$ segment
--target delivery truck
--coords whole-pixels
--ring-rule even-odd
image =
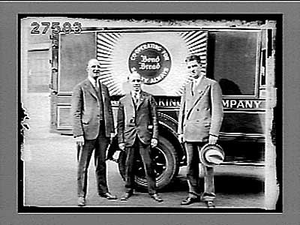
[[[158,188],[162,189],[172,183],[181,166],[186,165],[186,152],[184,146],[178,140],[177,131],[180,100],[184,85],[190,80],[184,60],[188,55],[193,54],[200,55],[202,62],[202,71],[208,77],[218,81],[222,89],[224,114],[224,118],[218,143],[223,147],[225,154],[224,164],[265,166],[266,143],[271,131],[273,121],[273,113],[276,102],[275,67],[276,39],[276,21],[266,20],[263,21],[237,25],[233,24],[218,26],[211,23],[207,25],[201,23],[188,26],[184,25],[160,26],[127,26],[84,27],[78,32],[56,32],[51,35],[52,44],[50,61],[52,69],[50,86],[51,92],[51,131],[66,134],[72,134],[72,120],[70,115],[72,90],[75,85],[87,77],[86,66],[89,59],[96,58],[101,62],[101,81],[108,86],[110,92],[115,121],[117,117],[118,101],[128,90],[127,78],[130,72],[136,71],[141,74],[144,83],[142,88],[153,95],[157,101],[159,120],[159,145],[152,151]],[[141,161],[137,159],[136,181],[139,187],[146,188],[146,180]],[[121,153],[119,161],[120,174],[124,177],[124,170],[125,156]],[[119,145],[114,142],[115,149]]]

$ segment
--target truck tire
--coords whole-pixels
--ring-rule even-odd
[[[164,137],[160,136],[159,138],[159,142],[157,147],[151,150],[151,155],[153,162],[154,167],[154,171],[156,175],[156,185],[158,190],[163,188],[170,184],[173,179],[178,173],[179,168],[179,164],[176,150],[172,143]],[[141,158],[137,158],[135,164],[136,162],[135,175],[135,182],[137,189],[147,190],[147,182]],[[120,155],[118,166],[119,164],[119,171],[121,176],[125,181],[125,169],[126,153],[122,152]]]

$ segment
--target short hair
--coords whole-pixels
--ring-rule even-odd
[[[140,75],[137,71],[134,71],[130,73],[129,74],[127,77],[128,82],[129,81],[131,76],[135,74],[139,75],[142,79],[141,73]]]
[[[99,60],[95,58],[90,59],[87,63],[87,68],[89,66],[92,61],[96,61],[100,64]]]
[[[196,55],[191,55],[187,56],[187,58],[185,60],[186,63],[192,61],[196,61],[201,65],[202,65],[200,56]]]

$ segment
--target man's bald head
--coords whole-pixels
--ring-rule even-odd
[[[89,76],[94,79],[97,79],[100,75],[100,62],[96,59],[92,58],[94,59],[90,59],[88,63],[87,68],[88,76]]]

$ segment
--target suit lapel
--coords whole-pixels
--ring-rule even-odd
[[[201,98],[206,90],[206,89],[208,85],[205,77],[203,77],[201,81],[199,83],[195,88],[194,95],[195,98],[197,99]]]
[[[125,109],[126,113],[126,115],[129,114],[127,115],[131,115],[131,113],[134,118],[136,113],[135,110],[135,108],[131,94],[131,93],[128,94],[126,94],[125,99],[125,106],[128,106],[125,108],[129,107],[127,108],[129,109]]]
[[[187,114],[187,118],[188,118],[191,112],[197,104],[202,98],[209,87],[209,84],[207,82],[205,77],[202,78],[202,79],[195,89],[194,96],[192,96],[192,105],[189,110]],[[190,88],[192,87],[190,83]]]
[[[86,80],[84,84],[87,91],[91,93],[91,95],[95,97],[97,99],[99,99],[98,93],[97,93],[95,88],[91,83],[88,78],[87,80],[86,78]],[[98,80],[99,90],[99,94],[101,94],[102,100],[103,102],[104,100],[106,95],[105,90],[105,89],[102,83]]]
[[[203,94],[205,91],[208,84],[205,77],[203,77],[196,87],[195,87],[193,91],[193,86],[192,82],[190,82],[189,87],[189,92],[191,96],[192,101],[194,102],[196,101],[203,96]],[[193,92],[193,96],[192,94]]]
[[[138,110],[140,106],[144,101],[145,97],[145,93],[142,91],[141,90],[140,97],[138,100],[137,106],[137,110]]]
[[[103,84],[101,84],[103,83],[98,80],[99,84],[100,90],[99,89],[100,93],[98,93],[102,95],[102,100],[103,102],[106,96],[106,89],[105,89]]]
[[[136,112],[143,103],[145,99],[145,93],[141,91],[140,98],[137,105],[135,107],[131,93],[131,92],[125,95],[125,97],[124,102],[125,100],[125,111],[126,117],[131,118],[135,118],[136,114]]]
[[[98,98],[98,97],[95,89],[89,80],[90,79],[86,79],[84,83],[84,85],[87,91],[91,93],[91,95],[93,95],[97,100]]]
[[[135,104],[131,93],[130,91],[127,95],[126,93],[126,103],[132,107],[133,108],[135,108]]]

